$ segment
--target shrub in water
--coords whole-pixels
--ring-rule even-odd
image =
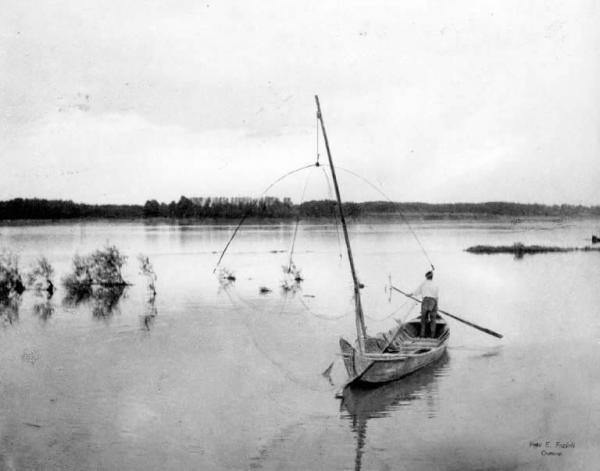
[[[300,284],[303,280],[302,276],[301,271],[291,260],[288,266],[284,265],[282,266],[282,270],[284,274],[284,278],[281,283],[281,286],[284,291],[291,291],[296,292],[300,288]]]
[[[76,254],[73,259],[73,272],[63,278],[63,284],[69,293],[80,293],[91,292],[91,288],[93,281],[91,273],[91,261],[89,257],[83,257]]]
[[[140,273],[146,278],[148,290],[149,290],[153,299],[156,295],[156,284],[157,276],[150,261],[148,257],[142,254],[138,255],[138,260],[140,264]]]
[[[12,291],[20,294],[25,290],[18,268],[18,257],[9,251],[3,250],[5,251],[0,252],[0,297],[7,297]]]
[[[121,254],[117,247],[108,245],[103,249],[98,250],[87,256],[83,256],[75,255],[73,262],[73,271],[63,279],[63,283],[69,292],[81,292],[90,291],[93,285],[108,286],[122,286],[127,284],[123,278],[121,271],[127,257]]]
[[[126,285],[121,273],[121,269],[125,262],[127,257],[121,254],[117,247],[108,245],[103,249],[97,250],[90,255],[91,271],[93,282],[104,286],[117,285]]]
[[[236,280],[236,278],[234,272],[224,267],[222,267],[219,272],[219,278],[222,280],[230,281],[231,282]]]
[[[301,269],[296,266],[294,262],[290,261],[289,265],[286,267],[287,266],[282,266],[282,267],[284,274],[285,274],[296,282],[300,282],[304,280],[302,276],[302,272]]]
[[[55,271],[45,256],[41,256],[36,262],[32,269],[27,276],[27,285],[37,290],[45,290],[52,294],[54,290],[54,286],[52,280]]]

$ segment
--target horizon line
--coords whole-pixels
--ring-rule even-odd
[[[25,197],[19,196],[0,200],[0,203],[5,203],[17,200],[31,201],[69,202],[76,204],[99,206],[143,206],[150,201],[156,201],[160,204],[166,204],[177,203],[182,197],[190,200],[199,199],[227,199],[231,200],[239,199],[258,200],[268,198],[275,198],[281,201],[290,200],[292,204],[297,206],[307,202],[330,201],[336,201],[332,198],[313,199],[304,201],[298,203],[293,201],[291,197],[267,196],[260,197],[240,196],[189,196],[181,195],[178,199],[174,199],[170,201],[160,201],[155,198],[146,199],[144,202],[138,203],[96,202],[76,201],[72,199],[37,197]],[[507,200],[467,201],[456,201],[434,202],[421,201],[417,200],[411,201],[395,201],[380,199],[374,199],[372,200],[355,201],[351,200],[345,201],[343,203],[363,204],[368,203],[406,204],[437,205],[474,205],[497,204],[514,204],[526,206],[545,206],[549,207],[564,206],[591,208],[595,208],[600,207],[600,202],[596,204],[572,203],[556,203],[524,202]]]

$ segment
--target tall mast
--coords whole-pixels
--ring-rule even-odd
[[[366,332],[360,294],[360,287],[356,273],[350,243],[348,232],[344,215],[340,193],[329,145],[325,127],[320,107],[319,98],[315,94],[315,98],[317,109],[317,117],[320,121],[333,180],[343,232],[348,255],[349,262],[353,280],[354,288],[355,313],[358,345],[361,352],[364,352],[364,341],[366,336]]]

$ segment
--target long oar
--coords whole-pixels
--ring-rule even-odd
[[[498,338],[503,338],[503,335],[486,328],[477,325],[440,309],[438,309],[439,312],[456,320],[474,328],[481,331]],[[422,301],[407,293],[406,293],[399,289],[393,286],[391,286],[392,289],[415,301],[421,303]]]

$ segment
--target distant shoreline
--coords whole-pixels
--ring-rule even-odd
[[[600,220],[600,215],[581,215],[560,217],[552,216],[530,216],[517,219],[508,215],[452,214],[371,214],[347,217],[347,224],[377,224],[400,223],[407,221],[411,223],[444,222],[495,222],[516,225],[535,222],[557,222],[583,220]],[[5,227],[25,225],[37,225],[97,223],[110,224],[143,223],[147,225],[237,225],[242,218],[201,218],[137,217],[84,217],[82,218],[60,218],[0,219],[0,227]],[[245,219],[244,224],[274,225],[284,223],[296,223],[296,217],[289,217],[253,217]],[[331,216],[301,218],[300,223],[326,223],[335,224],[335,219]]]
[[[0,224],[9,224],[19,221],[61,222],[66,221],[123,221],[132,220],[218,224],[246,219],[263,223],[303,220],[335,220],[338,216],[337,204],[331,200],[307,201],[296,205],[288,198],[267,197],[258,199],[241,197],[232,198],[220,197],[187,198],[182,196],[177,202],[161,203],[155,200],[149,200],[143,205],[121,205],[109,204],[95,205],[62,200],[28,199],[19,198],[0,202]],[[344,212],[349,221],[401,221],[406,219],[412,221],[473,220],[501,220],[517,224],[526,220],[552,220],[600,218],[600,206],[528,204],[505,202],[465,203],[437,203],[370,201],[361,203],[349,202],[343,204]]]

